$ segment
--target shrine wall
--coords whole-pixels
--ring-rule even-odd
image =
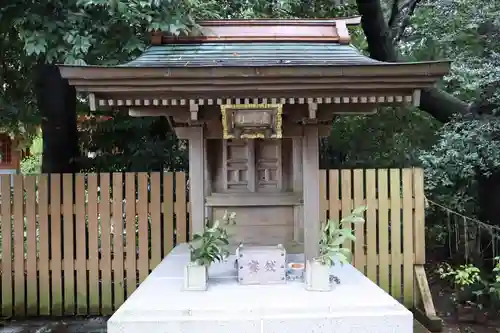
[[[243,207],[217,207],[213,209],[213,213],[214,219],[221,219],[226,210],[236,213],[237,224],[228,226],[227,227],[228,232],[231,236],[230,240],[231,244],[238,244],[242,242],[245,244],[270,245],[282,244],[285,245],[292,242],[293,238],[294,224],[294,211],[292,206],[271,207],[267,206],[247,206]]]
[[[211,139],[207,141],[207,164],[211,193],[207,196],[206,204],[210,209],[209,217],[213,220],[222,218],[225,211],[235,212],[237,222],[236,226],[229,226],[228,231],[232,234],[231,243],[236,244],[243,242],[249,244],[270,245],[281,244],[285,245],[293,241],[297,220],[295,209],[296,205],[301,205],[302,193],[293,193],[293,158],[292,139],[244,140],[233,140]]]

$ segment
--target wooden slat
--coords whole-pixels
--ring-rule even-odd
[[[135,173],[126,173],[125,178],[125,196],[126,204],[125,208],[126,212],[126,225],[125,229],[126,235],[126,245],[125,249],[126,259],[125,265],[127,298],[136,288],[137,281],[136,272],[136,198]]]
[[[62,245],[61,222],[61,174],[50,174],[50,209],[51,213],[50,220],[50,247],[51,257],[53,264],[51,274],[52,286],[51,303],[52,315],[58,316],[63,314],[62,265],[62,258],[61,253]]]
[[[151,174],[151,182],[150,180],[151,192],[150,190],[151,196],[150,198],[151,202],[151,207],[149,211],[151,218],[151,265],[148,269],[152,270],[160,263],[161,259],[161,252],[162,248],[161,241],[161,182],[160,173],[156,172]]]
[[[187,232],[186,191],[186,178],[184,173],[175,173],[175,196],[176,234],[176,245],[187,242]]]
[[[377,222],[376,211],[372,203],[375,201],[376,193],[376,175],[374,169],[366,169],[366,190],[367,210],[366,215],[367,259],[367,264],[366,271],[367,277],[371,279],[375,283],[377,283],[377,268],[376,264],[377,248],[377,230],[376,226]]]
[[[412,178],[412,169],[403,169],[402,174],[403,196],[402,204],[403,210],[403,244],[404,248],[403,257],[403,298],[405,306],[410,307],[413,303],[413,269],[414,265],[413,258],[413,211],[411,205],[409,203],[413,193]]]
[[[98,195],[98,179],[96,174],[88,174],[87,179],[88,187],[87,185],[88,201],[87,209],[88,241],[88,270],[89,314],[98,314],[99,306],[99,285],[98,242],[99,227],[98,220],[98,211],[97,207]]]
[[[108,315],[113,313],[112,293],[113,283],[112,285],[111,254],[111,223],[110,218],[111,214],[110,207],[110,173],[102,173],[100,176],[100,180],[99,184],[100,188],[100,200],[99,211],[101,236],[100,239],[100,250],[101,258],[99,261],[99,269],[101,273],[101,314]]]
[[[351,174],[351,170],[341,170],[341,200],[342,198],[341,207],[341,217],[343,218],[351,214],[352,208],[352,187]],[[352,249],[352,241],[347,241],[342,245],[348,249]],[[352,224],[348,223],[344,226],[350,228]]]
[[[87,293],[87,260],[86,249],[87,245],[86,216],[86,205],[85,182],[84,175],[78,174],[75,177],[75,201],[81,204],[76,206],[75,233],[77,235],[76,240],[76,260],[75,265],[76,273],[77,295],[77,314],[82,315],[87,314],[88,310]]]
[[[64,235],[63,239],[64,253],[63,259],[64,275],[64,311],[65,315],[71,315],[75,314],[75,305],[74,292],[75,288],[74,273],[74,219],[72,207],[73,205],[73,174],[63,174],[63,231]]]
[[[12,290],[13,286],[12,273],[13,268],[12,263],[12,235],[13,233],[12,226],[11,185],[11,179],[10,175],[0,175],[1,187],[1,200],[0,204],[1,212],[2,250],[2,256],[1,265],[3,274],[2,275],[2,316],[7,317],[12,316],[13,304],[13,295]]]
[[[14,250],[14,312],[16,316],[25,316],[25,292],[24,288],[25,276],[24,249],[25,245],[24,236],[24,219],[23,204],[24,200],[23,193],[23,179],[21,175],[14,175],[14,199],[13,210],[14,226],[13,230]]]
[[[163,182],[163,234],[163,256],[165,256],[173,249],[174,241],[174,200],[173,195],[174,173],[168,172],[164,173]]]
[[[50,288],[47,287],[50,285],[49,272],[50,267],[49,254],[49,224],[48,215],[49,217],[48,203],[49,187],[47,175],[39,175],[38,186],[38,211],[39,233],[39,257],[37,266],[38,268],[40,290],[39,291],[39,314],[43,316],[47,316],[51,314],[50,297]]]
[[[425,264],[425,207],[424,184],[424,178],[423,169],[419,168],[415,168],[413,171],[413,194],[415,203],[414,216],[414,227],[413,236],[415,247],[416,260],[415,264],[421,265]]]
[[[138,203],[137,207],[138,219],[138,248],[139,254],[138,261],[139,283],[142,283],[149,273],[149,257],[148,212],[148,173],[138,173]]]
[[[365,234],[366,223],[363,224],[357,224],[354,231],[356,239],[354,247],[354,265],[359,269],[363,268],[357,265],[361,263],[363,258],[365,254]],[[353,186],[354,206],[355,208],[362,206],[362,202],[364,198],[363,177],[364,177],[363,170],[357,169],[353,171]]]
[[[37,281],[37,231],[35,210],[36,204],[35,190],[36,184],[36,178],[33,176],[27,176],[24,180],[24,187],[26,194],[26,208],[25,212],[26,216],[26,232],[27,236],[26,253],[26,277],[28,282],[27,285],[27,316],[36,316],[38,313],[38,300],[37,283],[32,283]]]
[[[391,243],[391,295],[399,301],[401,297],[402,287],[402,276],[401,278],[403,260],[401,252],[401,231],[402,227],[401,220],[401,174],[399,169],[390,169],[390,210],[391,208],[390,217]]]
[[[339,220],[340,216],[339,216],[341,208],[339,198],[339,170],[329,170],[329,196],[328,194],[329,200],[329,218],[333,220]]]
[[[124,245],[123,241],[124,237],[123,226],[124,226],[123,219],[123,173],[113,173],[113,201],[112,205],[113,215],[112,219],[113,241],[113,260],[117,262],[113,270],[114,288],[114,301],[113,310],[116,310],[123,303],[125,298],[124,279]]]
[[[388,169],[377,169],[377,184],[379,204],[378,215],[378,231],[379,247],[378,245],[380,262],[379,267],[379,286],[387,292],[390,292],[389,273],[389,219],[388,182]]]
[[[320,170],[319,175],[320,182],[319,186],[320,192],[320,221],[318,222],[326,222],[327,220],[327,216],[328,204],[326,192],[327,192],[327,175],[326,170]]]

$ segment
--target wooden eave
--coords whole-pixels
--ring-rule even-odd
[[[372,92],[408,91],[430,87],[449,71],[450,62],[428,62],[424,63],[379,63],[367,65],[335,66],[270,67],[238,68],[233,67],[193,68],[94,67],[90,66],[60,66],[62,76],[79,91],[95,94],[102,97],[123,95],[141,97],[153,97],[157,96],[179,98],[192,98],[198,96],[214,98],[237,97],[281,97],[285,96],[307,97],[308,93],[314,95],[343,93]]]

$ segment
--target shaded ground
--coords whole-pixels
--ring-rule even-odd
[[[432,265],[428,266],[427,273],[437,315],[444,320],[444,333],[500,333],[500,318],[498,314],[492,315],[490,319],[484,319],[484,322],[479,323],[474,320],[467,320],[463,316],[459,316],[451,299],[451,291],[447,289],[439,279],[433,272]]]
[[[17,321],[11,321],[3,323],[0,327],[0,333],[106,333],[106,322],[107,318],[96,318],[74,318],[57,320],[45,319],[40,319]],[[448,318],[443,333],[500,333],[500,327],[469,324],[458,323],[452,319]],[[429,332],[419,326],[415,326],[415,333],[427,333]]]
[[[46,319],[37,319],[17,321],[16,320],[3,322],[0,328],[0,333],[106,333],[106,320],[109,318],[99,317],[86,318],[84,317],[76,317],[74,318],[67,318],[58,320]]]
[[[92,318],[72,318],[55,320],[57,319],[37,319],[29,320],[4,322],[0,329],[0,333],[106,333],[106,322],[107,318],[97,317]],[[429,333],[426,329],[415,321],[414,333]]]

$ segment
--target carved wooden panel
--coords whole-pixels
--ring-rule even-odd
[[[281,140],[236,140],[223,140],[223,172],[224,190],[231,192],[279,192],[283,190],[282,159],[282,145]]]
[[[256,169],[257,191],[282,191],[282,163],[281,140],[256,140]]]
[[[248,175],[249,169],[249,146],[247,141],[241,140],[223,140],[223,161],[225,184],[225,189],[231,191],[249,191]]]

